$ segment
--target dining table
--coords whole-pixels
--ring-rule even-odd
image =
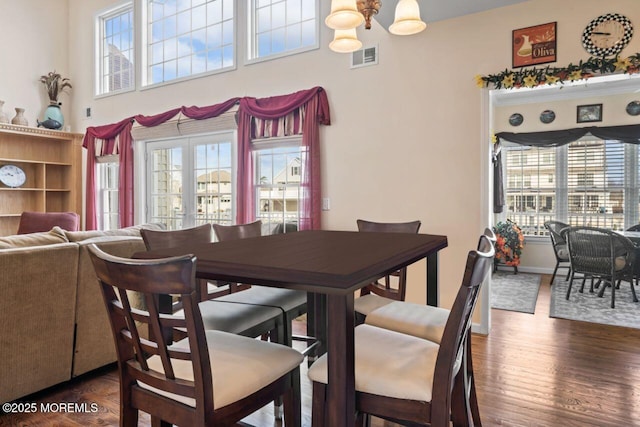
[[[147,259],[192,254],[196,257],[196,278],[301,290],[326,297],[326,311],[314,314],[318,327],[316,334],[326,345],[328,369],[327,424],[335,427],[355,425],[354,312],[354,292],[380,277],[426,258],[426,304],[438,305],[438,252],[448,245],[447,237],[442,235],[315,230],[310,230],[205,244],[189,244],[178,247],[135,253],[134,257]]]

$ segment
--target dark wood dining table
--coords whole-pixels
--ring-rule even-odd
[[[353,426],[355,421],[354,324],[354,292],[379,277],[420,260],[427,258],[427,304],[438,305],[438,252],[449,245],[446,236],[422,234],[358,232],[342,231],[302,231],[296,232],[206,244],[197,244],[134,254],[135,258],[158,258],[190,253],[197,257],[196,276],[200,278],[301,290],[326,296],[327,313],[315,313],[320,325],[326,324],[327,331],[317,331],[322,339],[326,340],[328,363],[328,402],[327,426]]]

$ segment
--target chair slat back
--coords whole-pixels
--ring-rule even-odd
[[[230,225],[213,224],[213,228],[218,241],[224,241],[235,240],[254,237],[260,237],[262,233],[262,222],[259,220],[248,224]]]
[[[546,221],[544,224],[545,228],[549,231],[550,236],[554,249],[560,244],[567,244],[565,238],[561,232],[569,226],[568,224],[558,221]]]
[[[210,243],[214,241],[214,236],[211,224],[205,224],[195,227],[177,230],[159,230],[141,229],[140,233],[146,246],[147,250],[155,250],[181,246],[188,243],[194,244],[203,243]]]
[[[482,235],[478,247],[483,250],[469,251],[467,259],[463,279],[447,321],[441,341],[435,368],[431,407],[432,411],[431,418],[432,425],[448,425],[449,421],[451,405],[451,392],[456,372],[456,364],[461,359],[457,356],[465,352],[465,344],[470,332],[472,314],[478,299],[480,288],[492,269],[495,252],[493,245],[488,236]]]
[[[360,294],[361,296],[369,293],[373,293],[380,296],[399,301],[404,301],[406,294],[406,281],[407,269],[403,268],[399,270],[383,277],[385,283],[380,283],[378,280],[362,288]],[[401,233],[418,233],[421,223],[419,220],[408,222],[385,223],[368,221],[366,220],[358,219],[357,224],[359,232],[378,232]],[[392,277],[397,277],[397,287],[392,287]]]
[[[94,245],[89,245],[89,251],[101,288],[115,341],[122,385],[140,381],[157,389],[195,399],[197,409],[213,411],[213,390],[203,384],[212,384],[209,357],[204,327],[198,305],[199,298],[195,282],[195,256],[189,255],[153,260],[140,260],[117,257],[104,252]],[[179,294],[183,302],[184,316],[178,317],[159,313],[158,298],[162,294]],[[171,347],[171,343],[165,339],[167,329],[182,327],[186,332],[189,344],[188,348]],[[191,360],[195,381],[175,378],[175,360]],[[127,291],[134,291],[142,294],[148,311],[131,308]],[[157,355],[162,362],[162,371],[152,370],[146,360]],[[142,324],[149,328],[149,338],[144,338],[140,332]]]

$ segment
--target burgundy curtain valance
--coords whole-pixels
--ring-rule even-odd
[[[103,139],[99,154],[119,154],[120,174],[119,195],[121,226],[133,225],[133,155],[131,129],[134,121],[143,126],[150,127],[161,125],[180,113],[189,118],[199,120],[217,117],[238,104],[238,210],[237,219],[239,223],[249,222],[255,219],[253,189],[251,141],[256,137],[302,134],[302,143],[307,149],[307,164],[302,167],[306,170],[301,182],[302,192],[301,229],[319,229],[321,206],[320,192],[319,125],[331,125],[328,98],[323,88],[315,87],[290,94],[259,99],[251,97],[233,98],[221,103],[204,107],[184,106],[151,116],[136,115],[114,124],[87,128],[83,144],[87,150],[87,229],[95,229],[97,225],[95,178],[96,139]]]

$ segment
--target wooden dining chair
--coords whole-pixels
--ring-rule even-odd
[[[247,290],[229,295],[225,297],[225,301],[232,301],[237,303],[278,308],[284,313],[284,323],[286,330],[284,335],[287,345],[292,345],[292,340],[297,337],[292,334],[292,322],[297,318],[307,313],[307,293],[302,291],[296,290],[253,285]],[[262,236],[262,222],[258,220],[252,223],[235,225],[227,225],[213,224],[213,229],[219,242],[225,241],[256,237]],[[310,337],[304,337],[305,341]]]
[[[355,300],[354,304],[354,308],[356,316],[356,324],[360,324],[369,313],[378,308],[395,301],[404,301],[406,294],[406,281],[407,269],[403,268],[384,276],[362,288],[360,291],[360,297]],[[357,225],[359,232],[378,232],[401,233],[417,233],[421,225],[420,221],[388,223],[375,222],[359,219],[357,219]]]
[[[570,225],[559,221],[546,221],[543,226],[548,230],[552,244],[556,260],[556,264],[551,279],[550,284],[553,285],[558,268],[568,268],[567,275],[565,280],[568,281],[571,274],[571,268],[568,245],[565,239],[563,231],[565,231]]]
[[[355,329],[355,370],[356,410],[362,413],[401,423],[439,427],[449,427],[451,420],[454,426],[481,425],[479,414],[471,414],[472,408],[465,404],[467,394],[474,388],[467,375],[468,339],[470,333],[471,317],[478,298],[480,287],[492,269],[494,253],[493,244],[483,235],[479,244],[480,250],[468,252],[463,279],[452,308],[449,314],[439,343],[367,324],[358,325]],[[313,427],[326,425],[325,418],[327,383],[327,358],[323,355],[309,370],[308,374],[313,383],[313,406],[312,423]]]
[[[150,414],[152,425],[208,426],[219,425],[235,425],[243,418],[279,397],[284,398],[285,426],[301,426],[300,397],[295,385],[299,380],[299,366],[304,358],[300,353],[288,347],[219,331],[205,330],[200,309],[200,297],[195,280],[195,258],[191,255],[152,260],[135,260],[109,255],[92,244],[89,249],[101,288],[111,325],[117,352],[120,387],[120,426],[137,426],[139,410]],[[158,297],[167,293],[181,296],[184,309],[181,316],[159,314]],[[128,291],[140,292],[146,302],[146,311],[132,309]],[[185,331],[187,338],[172,344],[165,340],[165,330],[179,328]],[[146,325],[154,338],[142,339],[139,325]]]
[[[431,341],[440,344],[451,311],[444,308],[406,302],[394,302],[373,311],[366,319],[366,324],[406,334]],[[464,404],[471,414],[475,425],[481,425],[476,395],[471,348],[471,333],[466,338],[464,365],[466,371],[462,372],[467,392],[464,396],[458,396],[464,398]],[[484,253],[494,250],[496,239],[492,228],[486,228],[478,243],[477,250]]]
[[[207,223],[199,226],[176,230],[141,230],[141,234],[147,250],[182,246],[188,244],[210,243],[214,241],[214,233],[211,224]],[[200,283],[201,296],[201,300],[205,300],[219,297],[237,291],[242,290],[242,288],[225,284],[198,279]]]

